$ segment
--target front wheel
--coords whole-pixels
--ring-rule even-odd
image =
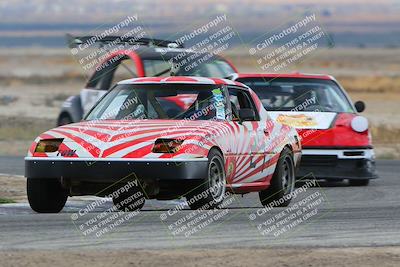
[[[271,205],[273,202],[275,207],[284,207],[288,206],[291,200],[291,195],[294,189],[295,181],[295,169],[293,157],[293,154],[289,148],[284,148],[277,163],[271,182],[270,186],[265,190],[259,192],[259,198],[263,206]]]
[[[68,193],[66,189],[63,188],[60,182],[56,179],[31,179],[27,178],[27,194],[29,203],[32,209],[33,210],[39,213],[57,213],[61,211],[65,205],[68,197]]]
[[[208,159],[208,174],[207,178],[203,183],[187,194],[186,198],[188,204],[191,209],[211,209],[219,207],[223,203],[225,196],[226,189],[225,188],[226,184],[225,167],[224,160],[222,155],[217,149],[213,149],[209,152]]]

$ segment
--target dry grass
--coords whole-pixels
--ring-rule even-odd
[[[55,128],[55,121],[51,120],[34,118],[9,117],[8,117],[0,117],[0,141],[25,140],[29,140],[31,141],[35,139],[37,135],[51,128]]]
[[[19,202],[26,202],[27,198],[26,193],[26,178],[25,178],[21,176],[13,175],[0,175],[0,204],[14,203]]]
[[[394,76],[396,77],[388,76],[340,76],[336,78],[348,92],[353,93],[351,92],[378,93],[400,93],[400,76]]]
[[[0,204],[6,204],[15,203],[15,201],[10,199],[0,198]]]

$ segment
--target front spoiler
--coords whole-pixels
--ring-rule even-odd
[[[296,174],[297,179],[306,178],[329,179],[372,179],[379,178],[376,169],[374,155],[372,149],[366,149],[364,154],[359,156],[357,155],[353,156],[354,152],[364,151],[362,150],[319,150],[317,154],[315,150],[304,149],[299,169]],[[346,156],[346,152],[349,156]]]
[[[178,159],[108,159],[104,158],[100,159],[60,158],[25,157],[25,177],[30,179],[39,178],[66,178],[78,181],[109,182],[115,182],[129,176],[141,179],[170,180],[199,180],[207,178],[208,162],[208,158]]]

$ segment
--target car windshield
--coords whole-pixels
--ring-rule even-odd
[[[354,110],[341,88],[333,81],[329,80],[315,79],[291,78],[243,78],[237,80],[252,88],[256,93],[262,102],[264,107],[270,111],[295,111],[318,112],[354,112]]]
[[[163,119],[196,120],[225,120],[227,117],[227,110],[225,94],[223,88],[215,85],[177,84],[119,84],[107,93],[94,107],[85,118],[87,120],[123,120],[146,119]]]

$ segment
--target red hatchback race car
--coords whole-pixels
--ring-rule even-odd
[[[247,85],[254,90],[273,120],[296,128],[302,140],[303,154],[299,171],[296,176],[301,177],[309,175],[319,179],[341,180],[349,178],[350,185],[368,185],[370,179],[377,178],[375,167],[375,158],[368,126],[368,120],[357,113],[364,111],[365,105],[360,100],[353,105],[349,97],[344,90],[332,76],[324,75],[314,75],[295,73],[291,74],[234,74],[231,78]]]
[[[298,134],[294,128],[271,120],[256,94],[244,84],[225,79],[197,77],[145,77],[121,81],[95,105],[82,122],[61,126],[43,133],[32,143],[25,161],[28,200],[33,210],[40,212],[59,212],[64,206],[68,196],[85,195],[111,196],[117,208],[125,211],[141,209],[146,199],[173,199],[185,196],[191,209],[217,207],[223,202],[226,192],[237,193],[259,192],[260,200],[264,206],[278,200],[278,205],[284,206],[289,204],[295,183],[295,171],[301,156],[301,146]],[[176,110],[165,103],[184,96],[192,101]]]

